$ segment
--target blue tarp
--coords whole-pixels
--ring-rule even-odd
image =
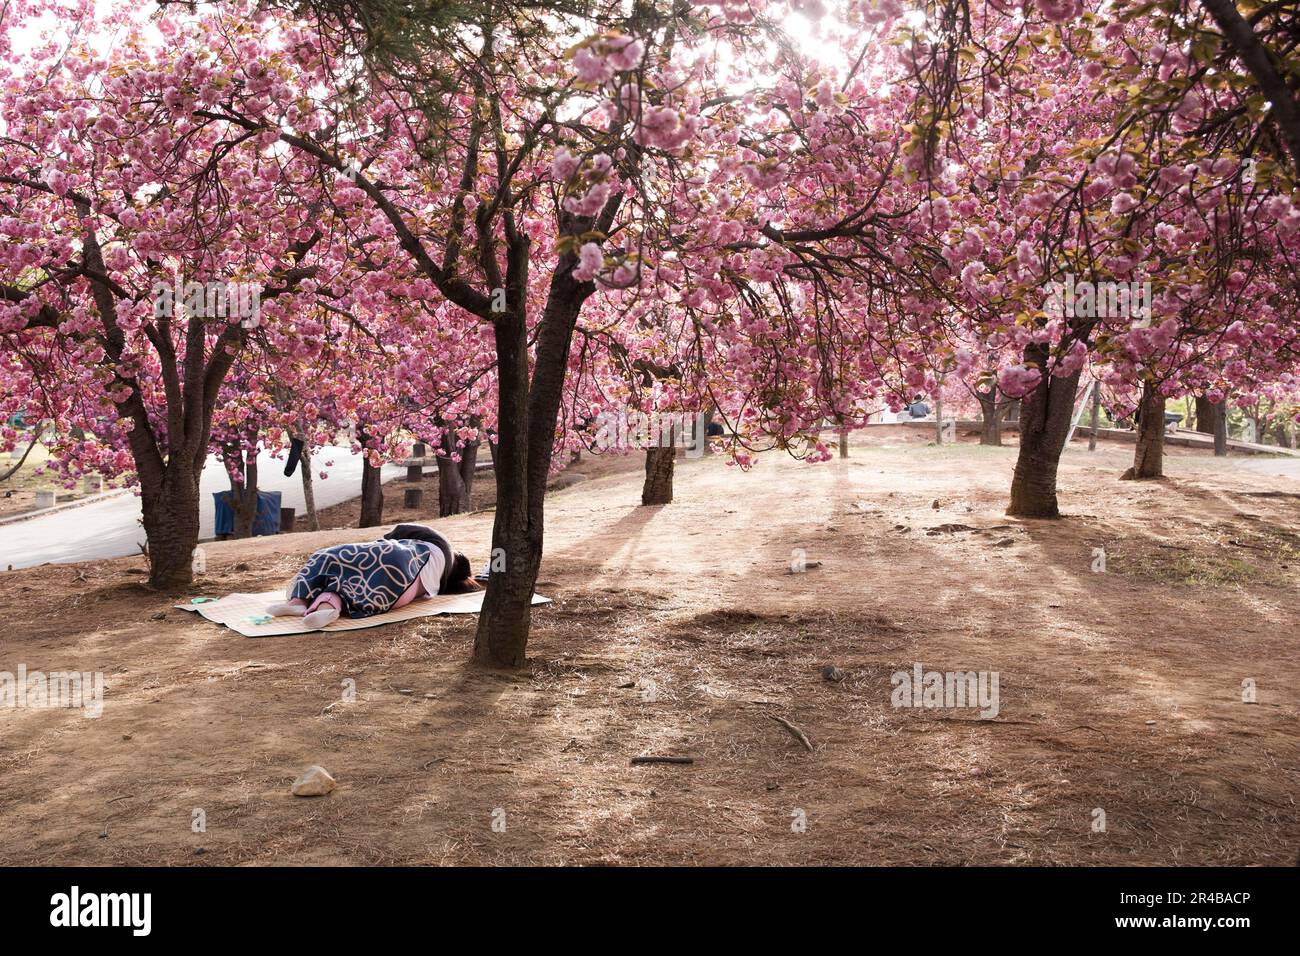
[[[254,536],[279,534],[280,525],[280,513],[282,492],[259,492],[252,532]],[[215,512],[214,535],[219,536],[233,534],[234,514],[230,499],[231,491],[213,492]]]

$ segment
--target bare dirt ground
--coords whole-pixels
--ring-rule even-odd
[[[471,667],[472,618],[429,619],[328,637],[245,639],[180,611],[141,586],[138,558],[0,574],[0,600],[8,617],[0,642],[0,668],[99,670],[108,678],[102,718],[88,720],[71,710],[0,710],[0,863],[171,864],[353,863],[602,864],[1294,864],[1300,841],[1300,645],[1300,542],[1295,481],[1240,472],[1235,462],[1171,452],[1166,482],[1118,482],[1133,449],[1070,450],[1061,470],[1064,521],[1018,521],[1002,515],[1015,449],[927,445],[924,436],[856,434],[851,459],[810,466],[773,454],[745,474],[714,457],[680,463],[675,504],[641,508],[635,459],[551,497],[541,591],[558,602],[535,612],[528,669],[509,675]],[[201,594],[264,589],[285,581],[313,548],[359,536],[340,530],[209,545]],[[979,721],[973,711],[892,708],[890,675],[920,662],[926,669],[998,671],[1001,701],[997,720]],[[490,512],[439,523],[479,560],[489,546]],[[339,789],[324,799],[292,798],[288,784],[312,762],[336,774]],[[693,756],[693,765],[629,766],[638,754]],[[786,574],[794,548],[822,566]],[[809,753],[772,715],[803,729],[814,747]],[[1242,703],[1242,680],[1257,681],[1258,703]],[[848,672],[842,683],[822,679],[826,663]],[[1107,572],[1093,573],[1094,548],[1106,549]],[[346,680],[356,681],[357,701],[338,702]],[[1093,832],[1095,808],[1105,811],[1106,832]],[[206,832],[194,832],[195,809],[205,812]]]

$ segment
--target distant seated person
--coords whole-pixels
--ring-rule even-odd
[[[272,616],[302,616],[307,627],[314,629],[326,626],[344,615],[353,618],[364,618],[403,607],[413,601],[439,594],[457,594],[478,590],[467,555],[453,551],[447,537],[429,527],[402,523],[378,541],[338,545],[316,551],[293,579],[286,592],[287,601],[270,605],[266,612]]]
[[[910,404],[905,408],[912,419],[918,419],[923,418],[930,414],[930,409],[928,405],[924,403],[922,395],[918,394]]]

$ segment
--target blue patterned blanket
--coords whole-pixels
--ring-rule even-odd
[[[415,580],[431,555],[424,544],[384,539],[366,543],[338,545],[316,551],[294,579],[289,596],[310,603],[324,591],[333,591],[342,598],[344,613],[353,618],[364,618],[388,611]]]

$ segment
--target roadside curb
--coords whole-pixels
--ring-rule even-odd
[[[51,507],[26,512],[15,515],[0,518],[0,526],[4,526],[54,514],[62,511],[80,507],[126,494],[131,493],[132,489],[122,488],[103,492],[73,501],[57,504]]]

